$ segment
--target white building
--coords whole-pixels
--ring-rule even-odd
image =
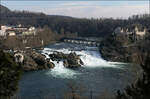
[[[6,33],[4,31],[0,30],[0,36],[6,36]]]
[[[9,31],[7,31],[8,36],[15,36],[16,35],[15,31],[11,30]]]
[[[0,36],[7,36],[5,35],[9,36],[13,36],[21,34],[22,35],[36,35],[36,30],[34,26],[33,28],[33,26],[29,28],[25,27],[22,27],[22,25],[14,26],[9,26],[1,25],[0,30],[1,28],[0,32]]]
[[[35,27],[31,27],[30,26],[29,31],[35,31]]]
[[[11,27],[7,26],[1,25],[0,30],[0,36],[6,36],[6,31],[7,29],[11,29]]]
[[[22,32],[23,35],[33,35],[31,34],[36,35],[36,31],[35,27],[31,27],[27,30]]]
[[[139,31],[138,27],[135,27],[135,31],[136,35],[143,37],[146,33],[146,29],[143,30],[145,31]]]
[[[2,25],[1,28],[2,31],[5,32],[7,31],[5,30],[12,29],[12,27],[8,26]]]

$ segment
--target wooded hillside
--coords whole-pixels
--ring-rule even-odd
[[[28,25],[32,25],[38,27],[44,27],[45,25],[49,26],[52,30],[57,32],[60,33],[66,32],[67,33],[76,33],[80,36],[85,37],[92,37],[90,36],[97,37],[102,37],[112,33],[116,27],[117,28],[118,26],[125,27],[129,27],[132,25],[136,24],[140,24],[143,26],[148,28],[150,25],[150,15],[146,14],[142,15],[136,15],[131,17],[127,19],[111,19],[113,18],[105,19],[82,19],[65,16],[47,15],[43,13],[37,13],[25,11],[11,11],[7,8],[3,6],[1,6],[1,16],[0,20],[1,24],[14,25],[19,24]]]

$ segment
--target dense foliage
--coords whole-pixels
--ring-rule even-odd
[[[22,24],[26,26],[28,25],[32,25],[38,27],[44,27],[45,25],[49,26],[52,30],[53,31],[55,31],[59,33],[62,33],[63,30],[66,33],[77,33],[79,36],[88,37],[94,36],[97,37],[105,36],[112,33],[116,27],[117,28],[118,26],[125,27],[129,27],[132,25],[137,24],[141,24],[145,27],[149,27],[150,25],[150,16],[147,14],[143,15],[139,15],[133,16],[128,19],[111,19],[113,18],[105,19],[82,19],[70,17],[66,16],[46,15],[42,13],[36,13],[25,11],[9,11],[7,8],[7,13],[4,11],[1,11],[1,24],[6,24],[11,25]],[[5,8],[1,9],[3,10]]]
[[[5,53],[2,51],[0,51],[0,99],[6,99],[11,96],[14,95],[18,88],[18,84],[20,77],[22,73],[22,69],[21,65],[20,65],[16,63],[15,63],[14,59],[10,54],[6,53]]]

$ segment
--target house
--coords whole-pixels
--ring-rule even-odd
[[[28,29],[28,30],[22,32],[22,35],[33,35],[31,34],[36,35],[36,31],[35,27],[31,27],[29,28]]]
[[[6,36],[6,33],[4,31],[0,30],[0,36]]]
[[[15,31],[13,30],[11,26],[9,26],[1,25],[0,36],[4,36],[9,35],[7,36],[12,36],[16,35]]]
[[[6,31],[7,29],[11,29],[11,27],[3,26],[5,25],[0,25],[0,36],[6,36]]]
[[[20,24],[16,26],[11,26],[1,25],[0,28],[1,32],[0,30],[0,36],[5,36],[5,35],[9,36],[22,35],[33,35],[31,34],[36,35],[36,31],[38,31],[34,28],[36,27],[31,26],[33,27],[25,27]]]
[[[13,28],[10,26],[1,25],[1,30],[4,32],[6,32],[6,30],[11,29]]]
[[[143,37],[146,33],[146,31],[145,27],[143,31],[140,31],[137,26],[135,28],[135,32],[137,36],[139,36]]]
[[[16,34],[16,32],[12,29],[10,29],[6,31],[7,35],[10,36],[15,36]]]
[[[35,31],[35,27],[31,27],[30,26],[29,31]]]

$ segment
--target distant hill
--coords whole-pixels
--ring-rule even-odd
[[[0,6],[0,12],[1,14],[8,13],[11,11],[6,7],[1,5]]]
[[[148,28],[150,25],[150,17],[148,14],[140,15],[136,15],[132,17],[131,16],[128,20],[126,19],[114,19],[110,18],[106,19],[94,19],[76,18],[67,16],[51,15],[47,15],[43,13],[32,12],[26,11],[11,11],[7,8],[1,5],[1,13],[4,13],[0,15],[1,18],[0,19],[1,24],[12,25],[21,24],[26,26],[27,25],[32,25],[36,27],[43,27],[46,25],[52,29],[52,30],[57,32],[58,33],[77,33],[79,36],[84,37],[102,37],[106,36],[110,34],[118,27],[129,27],[134,24],[140,24],[143,26]]]

